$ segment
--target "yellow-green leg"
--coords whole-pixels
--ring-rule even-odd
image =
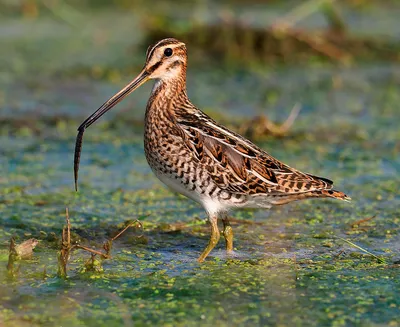
[[[224,226],[223,233],[225,239],[226,247],[226,251],[228,252],[232,252],[233,250],[233,230],[230,224],[227,215],[226,217],[222,219],[223,225]]]
[[[217,224],[217,218],[215,215],[214,217],[210,217],[209,219],[211,226],[211,234],[209,242],[207,246],[198,259],[198,262],[203,262],[208,255],[218,242],[220,237],[220,233]]]

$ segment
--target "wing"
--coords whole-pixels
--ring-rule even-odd
[[[255,194],[276,193],[301,193],[331,188],[333,183],[329,180],[298,171],[280,162],[248,140],[218,124],[201,111],[196,110],[191,113],[186,111],[184,115],[177,115],[177,123],[183,132],[184,141],[199,162],[205,167],[216,184],[222,189],[235,193]]]

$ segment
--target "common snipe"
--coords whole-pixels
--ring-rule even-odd
[[[192,104],[188,98],[186,90],[187,51],[184,43],[172,38],[164,39],[149,47],[146,54],[146,62],[142,71],[134,80],[107,101],[80,125],[76,142],[74,165],[75,181],[75,188],[77,188],[78,171],[84,130],[129,94],[151,78],[156,80],[146,108],[145,121],[144,147],[147,160],[154,173],[161,181],[174,190],[192,199],[202,205],[206,211],[211,225],[211,236],[207,246],[198,259],[201,263],[218,242],[220,235],[217,225],[217,219],[222,218],[227,251],[233,251],[233,233],[227,217],[228,210],[235,208],[266,208],[291,202],[297,200],[315,197],[327,197],[345,200],[351,199],[343,193],[332,189],[332,181],[296,170],[282,163],[245,138],[220,125]]]

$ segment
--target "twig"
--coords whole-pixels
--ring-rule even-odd
[[[117,235],[112,238],[111,241],[114,241],[122,235],[128,228],[133,227],[134,224],[138,223],[142,232],[143,232],[143,224],[137,219],[127,225],[124,229],[120,231]],[[144,235],[143,234],[138,237],[142,237]]]
[[[264,116],[258,116],[256,117],[246,124],[241,127],[240,132],[248,135],[252,130],[252,133],[257,135],[262,134],[269,133],[275,136],[283,136],[287,133],[294,123],[298,116],[301,109],[300,103],[296,103],[292,109],[288,117],[282,125],[278,125],[274,123]]]
[[[106,259],[111,257],[110,256],[110,255],[106,253],[101,252],[82,245],[77,244],[72,247],[73,249],[78,248],[86,251],[92,253],[92,254],[101,256]]]
[[[344,252],[345,254],[345,250],[340,250],[338,254],[334,255],[334,257],[335,259],[339,257],[340,257],[340,254],[341,256]]]
[[[110,259],[111,255],[112,243],[122,235],[127,229],[131,227],[135,224],[138,223],[141,229],[143,230],[143,226],[141,222],[137,218],[135,221],[131,222],[126,226],[115,236],[111,239],[104,242],[103,246],[104,252],[100,251],[78,244],[73,247],[78,248],[87,251],[91,253],[91,258],[85,263],[86,271],[98,271],[96,272],[102,271],[101,262],[96,265],[94,264],[96,255],[98,255],[104,259]],[[140,237],[143,235],[139,236]]]
[[[292,126],[298,116],[299,113],[301,109],[301,107],[300,103],[296,103],[292,109],[287,119],[286,120],[282,125],[278,126],[271,121],[269,120],[266,121],[266,128],[274,134],[277,135],[283,135],[287,133],[288,131]]]
[[[127,229],[135,224],[139,224],[141,230],[143,230],[143,226],[141,222],[136,219],[135,221],[131,222],[124,228],[114,237],[111,239],[106,241],[103,245],[104,252],[82,245],[78,244],[71,245],[71,237],[70,230],[71,226],[69,216],[68,208],[66,208],[66,224],[63,228],[62,233],[62,238],[61,247],[58,258],[58,275],[63,278],[67,278],[67,266],[72,250],[79,249],[86,251],[91,253],[91,258],[85,262],[85,271],[94,271],[98,272],[103,271],[101,266],[102,262],[101,260],[95,262],[96,255],[100,256],[103,259],[107,259],[111,258],[112,242],[121,236]]]
[[[272,24],[272,29],[277,31],[284,32],[296,24],[300,21],[309,16],[320,9],[321,5],[334,2],[336,0],[310,0],[302,3],[281,17]]]
[[[18,259],[18,254],[16,250],[16,246],[14,237],[11,237],[10,241],[9,252],[9,256],[8,260],[7,269],[8,273],[13,276],[15,275],[16,271],[14,268],[14,264]]]
[[[295,275],[295,280],[298,280],[299,278],[298,266],[297,261],[297,257],[295,253],[293,256],[294,265]]]
[[[366,218],[361,219],[351,224],[352,229],[353,228],[356,228],[357,227],[363,223],[371,220],[375,218],[377,216],[376,215]]]
[[[307,44],[312,48],[317,51],[334,60],[339,61],[344,63],[348,63],[352,57],[349,54],[328,42],[323,37],[316,35],[311,35],[298,30],[288,29],[283,32],[284,33],[291,36]]]
[[[71,247],[70,222],[68,208],[66,208],[66,224],[63,228],[62,232],[62,236],[61,249],[59,253],[58,260],[58,276],[62,278],[66,278],[67,276],[67,266],[70,255]]]
[[[370,255],[376,259],[380,263],[385,263],[385,259],[378,256],[361,247],[354,243],[350,241],[340,237],[336,236],[339,239],[347,243],[356,248],[369,255]]]
[[[70,245],[71,241],[70,229],[71,225],[70,223],[69,212],[68,208],[66,208],[66,220],[67,226],[66,224],[66,229],[67,230],[63,229],[63,238],[65,241],[65,237],[66,239],[67,244]]]
[[[312,35],[292,28],[294,25],[308,16],[321,9],[322,4],[331,4],[336,0],[310,0],[301,4],[285,15],[279,18],[271,27],[271,31],[280,34],[288,35],[299,40],[300,41],[305,43],[315,50],[335,60],[343,62],[348,62],[351,58],[349,54],[326,41],[327,40],[317,35]]]

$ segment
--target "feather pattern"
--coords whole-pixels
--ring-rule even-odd
[[[330,180],[301,172],[282,163],[248,140],[218,124],[203,112],[187,103],[176,111],[177,127],[182,129],[185,133],[184,144],[194,152],[199,163],[209,167],[208,171],[213,180],[221,188],[231,192],[247,194],[259,194],[282,193],[288,194],[305,193],[325,189],[331,189],[333,184]]]
[[[203,261],[218,241],[220,235],[216,220],[221,216],[224,226],[224,234],[228,251],[232,251],[232,234],[226,213],[230,208],[241,207],[258,207],[267,208],[273,205],[281,205],[292,201],[316,197],[329,197],[344,200],[351,199],[343,193],[332,189],[333,181],[299,171],[279,161],[250,141],[219,124],[191,103],[186,94],[186,74],[187,56],[185,44],[175,39],[163,39],[149,47],[146,54],[146,63],[141,73],[131,82],[107,101],[80,125],[77,137],[74,162],[75,182],[76,187],[84,131],[121,100],[149,79],[156,80],[146,108],[144,144],[146,158],[152,170],[161,181],[176,191],[202,204],[208,214],[211,225],[211,235],[209,243],[198,260]]]

